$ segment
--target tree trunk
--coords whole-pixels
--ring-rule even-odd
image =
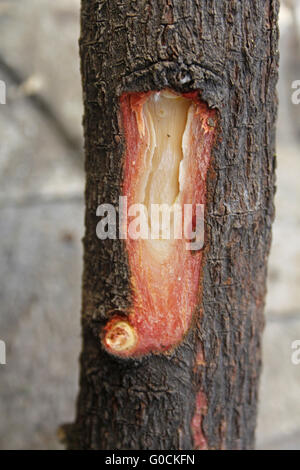
[[[254,446],[258,386],[261,364],[261,336],[264,323],[263,315],[267,258],[270,246],[274,194],[276,94],[278,55],[278,0],[82,0],[82,34],[80,44],[85,111],[84,124],[87,174],[82,318],[83,340],[80,386],[76,422],[68,431],[68,447],[80,449],[248,449]],[[198,299],[188,331],[173,349],[123,357],[111,353],[101,342],[107,323],[120,311],[126,320],[134,297],[127,249],[124,240],[99,240],[96,235],[98,204],[105,203],[118,205],[123,186],[126,152],[124,116],[121,112],[121,96],[166,89],[188,96],[193,92],[217,115],[217,133],[211,150],[205,190],[205,244],[201,258]]]

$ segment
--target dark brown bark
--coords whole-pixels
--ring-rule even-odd
[[[267,259],[270,245],[274,190],[276,93],[278,55],[277,0],[82,0],[82,34],[80,43],[85,111],[84,119],[87,181],[86,188],[86,231],[84,242],[83,304],[82,313],[83,343],[80,386],[76,422],[69,431],[68,446],[72,448],[101,449],[191,449],[196,447],[214,449],[247,449],[253,447],[257,404],[257,392],[261,363],[261,342]],[[181,92],[200,90],[200,97],[219,112],[219,136],[214,148],[207,182],[206,231],[206,244],[203,268],[203,297],[196,312],[194,325],[181,345],[170,354],[151,355],[138,359],[118,359],[105,352],[99,339],[99,334],[115,310],[128,311],[132,299],[126,252],[122,240],[99,241],[96,236],[96,208],[102,202],[118,205],[124,157],[124,138],[119,118],[120,95],[124,92],[158,90],[168,88]]]

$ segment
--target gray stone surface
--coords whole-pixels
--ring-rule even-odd
[[[0,139],[1,143],[0,162],[0,206],[20,202],[29,199],[41,197],[45,198],[69,196],[81,192],[82,188],[83,176],[79,167],[74,164],[74,154],[60,142],[56,134],[40,112],[36,110],[29,100],[21,97],[12,101],[8,100],[7,105],[1,105],[0,122]],[[7,79],[7,87],[8,93],[13,86]]]
[[[263,371],[260,390],[260,398],[259,415],[257,433],[257,443],[259,448],[279,448],[282,442],[286,446],[290,445],[300,450],[300,407],[299,403],[300,381],[300,365],[294,365],[291,358],[293,350],[291,346],[293,341],[300,339],[300,314],[289,317],[283,316],[280,320],[276,317],[269,318],[265,329],[264,338]]]
[[[270,441],[265,441],[259,448],[258,446],[258,450],[300,450],[300,431],[296,431],[290,434],[282,434],[277,436],[277,437]]]
[[[75,138],[81,136],[81,123],[82,107],[79,68],[79,56],[78,49],[80,0],[9,0],[1,2],[0,15],[0,23],[2,39],[0,45],[0,54],[10,64],[23,74],[25,79],[35,76],[38,89],[51,104],[59,117],[64,123]]]
[[[0,69],[0,78],[5,80],[7,85],[7,103],[0,108],[0,138],[1,142],[0,163],[0,339],[5,340],[7,348],[7,364],[0,367],[0,449],[50,449],[61,448],[56,437],[57,428],[61,423],[73,420],[78,379],[78,360],[80,349],[80,300],[82,261],[81,238],[83,234],[83,195],[84,177],[75,150],[70,149],[62,137],[64,131],[58,132],[60,121],[65,123],[67,132],[81,140],[81,115],[82,111],[77,49],[79,2],[71,1],[15,1],[1,2],[0,23],[4,40],[0,45],[0,57],[25,78],[38,77],[21,86],[16,83],[6,69]],[[52,112],[52,122],[28,95],[34,91],[38,92]],[[40,89],[31,88],[35,81],[42,84]]]
[[[50,203],[35,203],[29,206],[10,207],[0,209],[1,224],[0,228],[1,250],[1,278],[0,297],[1,301],[0,336],[7,342],[7,364],[0,369],[0,449],[50,449],[59,448],[56,433],[58,426],[73,419],[78,377],[78,359],[80,348],[80,300],[81,246],[83,205],[76,200],[65,202],[61,200]]]
[[[298,313],[300,309],[300,246],[299,242],[300,224],[299,198],[300,196],[299,178],[300,172],[300,147],[288,145],[284,146],[278,145],[278,151],[276,209],[276,217],[273,229],[273,239],[269,264],[269,275],[268,290],[266,308],[267,313],[275,314],[279,316],[294,313]]]

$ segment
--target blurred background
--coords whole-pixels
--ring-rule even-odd
[[[7,365],[0,365],[0,449],[61,449],[56,433],[59,424],[73,421],[78,384],[78,358],[80,350],[80,304],[84,202],[83,197],[84,184],[81,122],[82,106],[78,49],[80,0],[0,0],[0,78],[7,84],[7,103],[0,106],[0,339],[6,341]],[[299,238],[300,216],[299,200],[300,152],[300,105],[292,104],[292,82],[300,79],[300,0],[281,1],[280,25],[281,31],[280,49],[281,53],[280,79],[278,87],[279,97],[277,193],[276,197],[277,217],[274,225],[272,250],[269,265],[268,293],[266,308],[266,325],[263,344],[264,365],[261,383],[257,436],[257,449],[300,449],[300,365],[291,364],[292,342],[300,339],[300,253]]]

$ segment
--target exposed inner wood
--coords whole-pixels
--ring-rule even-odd
[[[188,139],[184,134],[188,131],[187,124],[189,111],[193,114],[193,105],[190,100],[169,91],[152,94],[144,104],[142,116],[138,116],[138,120],[143,120],[143,125],[139,124],[145,133],[148,143],[145,155],[145,170],[140,181],[140,189],[137,195],[138,202],[144,204],[148,212],[149,232],[148,248],[153,250],[153,256],[157,256],[161,259],[169,257],[175,236],[181,236],[180,225],[181,220],[179,210],[182,206],[181,198],[184,190],[184,150],[183,143]],[[169,218],[157,213],[161,217],[155,217],[155,205],[166,205],[166,210],[170,210],[170,226],[168,227]],[[177,227],[173,226],[177,221]]]
[[[134,329],[126,322],[121,320],[117,320],[111,327],[106,337],[106,343],[112,350],[120,352],[125,351],[134,347],[136,340]]]

